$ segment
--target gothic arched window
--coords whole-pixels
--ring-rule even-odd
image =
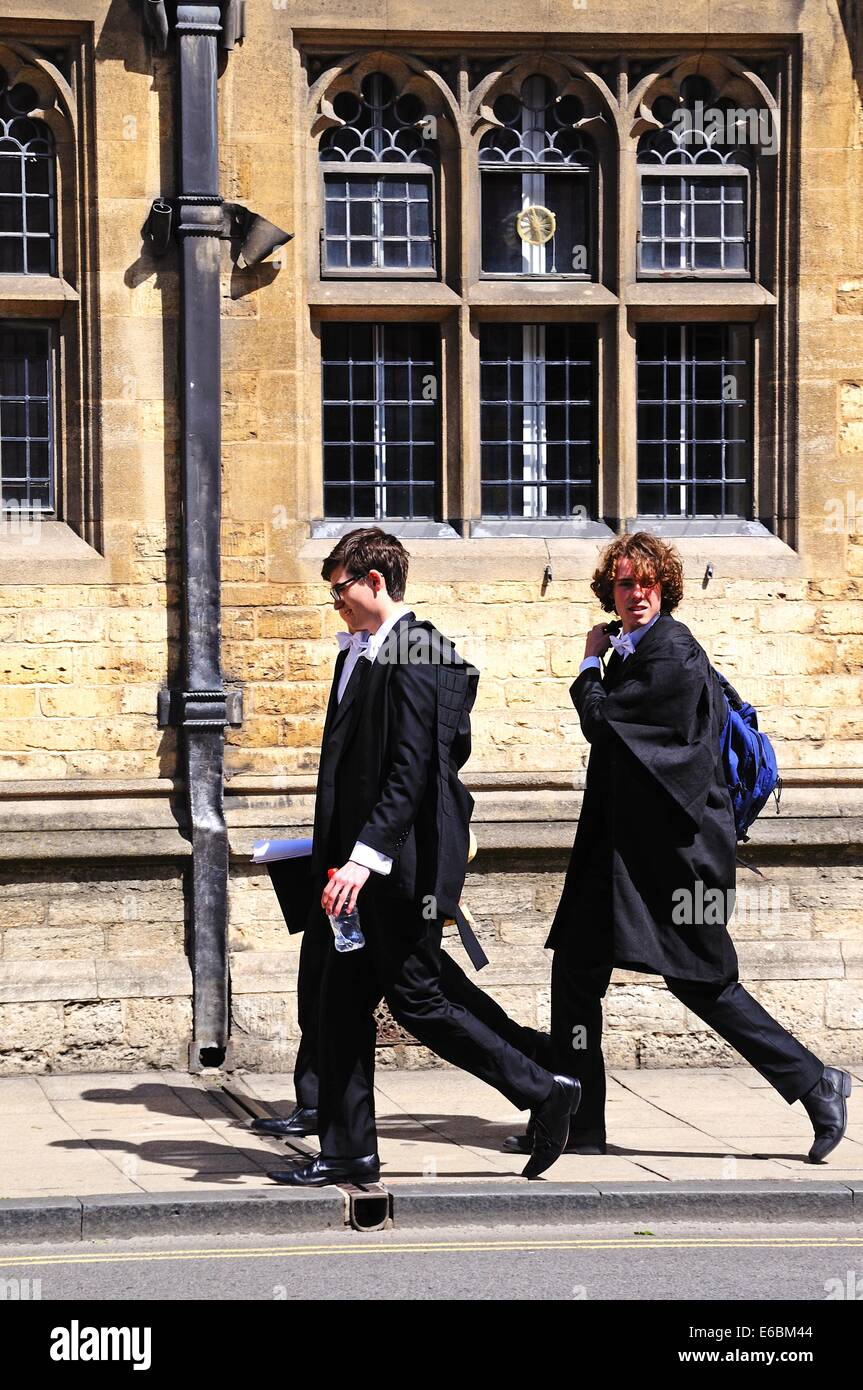
[[[320,139],[319,156],[323,170],[325,211],[322,244],[322,268],[326,271],[366,274],[377,271],[420,274],[433,274],[436,265],[434,214],[435,178],[438,160],[435,117],[426,115],[420,97],[409,91],[399,94],[391,78],[384,72],[367,73],[358,92],[343,89],[333,98],[332,109],[343,124],[326,130]]]
[[[728,98],[717,98],[710,81],[694,74],[682,80],[678,96],[662,95],[653,103],[652,116],[663,123],[661,129],[644,133],[639,140],[638,160],[641,183],[641,217],[638,264],[639,272],[650,274],[748,277],[751,273],[750,236],[752,189],[753,144],[772,140],[772,113],[751,108],[737,108]]]
[[[584,115],[583,103],[575,93],[557,95],[551,81],[540,73],[525,78],[518,96],[504,92],[495,99],[491,109],[498,124],[482,136],[479,148],[482,205],[481,264],[483,273],[507,275],[568,274],[591,278],[593,273],[592,228],[592,187],[595,159],[588,141],[575,127]]]
[[[53,135],[44,123],[25,114],[38,102],[35,91],[24,83],[9,87],[5,73],[0,72],[0,274],[52,274],[55,270],[55,186],[54,171],[55,153]]]

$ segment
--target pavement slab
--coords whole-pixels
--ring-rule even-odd
[[[136,1200],[160,1196],[183,1203],[201,1193],[219,1196],[308,1199],[273,1184],[266,1174],[317,1150],[315,1138],[291,1144],[254,1135],[247,1125],[253,1113],[286,1114],[294,1107],[292,1078],[286,1075],[233,1073],[226,1077],[154,1072],[0,1077],[0,1232],[5,1209],[11,1222],[23,1221],[21,1198],[48,1204],[33,1217],[39,1229],[50,1230],[49,1206],[63,1222],[70,1218],[62,1199],[123,1198],[119,1211],[132,1211]],[[849,1135],[824,1166],[805,1162],[812,1131],[802,1106],[789,1107],[758,1074],[746,1068],[616,1070],[608,1073],[608,1153],[595,1156],[564,1155],[548,1174],[548,1190],[593,1193],[608,1190],[616,1203],[619,1192],[679,1194],[686,1211],[701,1193],[714,1192],[728,1210],[731,1191],[754,1203],[777,1183],[783,1211],[797,1192],[813,1209],[836,1188],[855,1220],[863,1220],[863,1101],[863,1067],[851,1068],[860,1081],[849,1102]],[[519,1187],[525,1157],[502,1152],[503,1138],[523,1131],[527,1118],[490,1087],[451,1067],[377,1071],[376,1100],[383,1182],[396,1194],[480,1192],[483,1204],[498,1190],[505,1207]],[[543,1183],[520,1184],[538,1199]]]

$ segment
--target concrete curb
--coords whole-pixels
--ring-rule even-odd
[[[863,1182],[736,1181],[698,1181],[591,1184],[539,1182],[426,1182],[392,1187],[395,1226],[407,1229],[461,1225],[502,1226],[639,1221],[822,1221],[863,1222]],[[348,1195],[338,1188],[301,1192],[275,1190],[226,1192],[104,1195],[0,1200],[0,1244],[21,1244],[162,1235],[273,1234],[296,1234],[344,1229],[349,1222]]]
[[[98,1195],[76,1198],[0,1199],[0,1244],[135,1237],[135,1236],[269,1232],[274,1233],[301,1233],[345,1228],[348,1199],[337,1188],[299,1193],[285,1192],[275,1187],[273,1191]]]
[[[805,1221],[826,1220],[863,1221],[863,1183],[740,1180],[736,1182],[706,1181],[583,1184],[542,1182],[515,1184],[404,1184],[395,1189],[395,1223],[416,1227],[452,1224],[529,1224],[666,1220],[709,1221]]]

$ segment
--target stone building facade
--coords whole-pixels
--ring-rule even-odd
[[[550,959],[542,948],[577,821],[587,751],[567,691],[598,613],[587,586],[601,545],[639,524],[674,539],[685,561],[686,597],[677,614],[758,711],[785,778],[779,816],[768,806],[743,851],[734,934],[744,977],[769,1010],[832,1060],[863,1058],[863,37],[858,4],[694,0],[685,10],[647,0],[545,0],[529,14],[520,3],[261,0],[239,7],[210,5],[235,41],[218,45],[219,192],[295,235],[265,262],[243,267],[227,237],[221,242],[221,661],[226,687],[242,693],[242,717],[226,732],[224,806],[230,849],[228,934],[233,1065],[285,1070],[294,1058],[297,939],[288,938],[266,875],[248,862],[254,838],[307,831],[338,623],[319,576],[321,559],[354,518],[383,517],[412,553],[410,598],[481,667],[469,781],[479,850],[464,892],[491,960],[481,980],[524,1023],[547,1022]],[[153,200],[176,195],[177,41],[159,47],[136,5],[114,0],[3,0],[0,4],[0,441],[5,509],[0,544],[0,1072],[185,1066],[193,1035],[189,839],[176,728],[158,722],[158,692],[175,682],[182,636],[180,259],[175,243],[160,257],[141,231]],[[734,1056],[652,978],[618,974],[607,999],[609,1055],[617,1065],[727,1065]],[[381,1062],[425,1066],[431,1059],[382,1019]],[[716,129],[683,138],[710,111]]]

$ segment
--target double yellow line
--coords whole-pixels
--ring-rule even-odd
[[[146,1251],[99,1253],[27,1255],[11,1258],[0,1257],[0,1271],[25,1267],[196,1260],[298,1258],[337,1256],[370,1256],[410,1254],[562,1250],[593,1251],[639,1249],[776,1249],[855,1248],[863,1245],[863,1236],[719,1236],[715,1237],[693,1236],[634,1236],[600,1238],[512,1239],[417,1241],[383,1241],[374,1244],[346,1235],[345,1243],[201,1249],[178,1251]]]

